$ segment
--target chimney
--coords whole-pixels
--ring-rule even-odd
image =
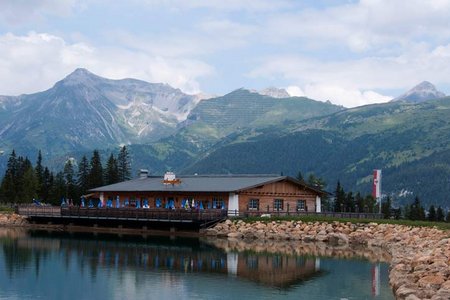
[[[140,169],[139,173],[139,177],[140,179],[144,179],[148,177],[149,171],[146,169]]]

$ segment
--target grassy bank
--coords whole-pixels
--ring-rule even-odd
[[[402,220],[380,219],[367,219],[345,218],[337,218],[318,216],[289,216],[265,218],[259,217],[251,217],[242,219],[243,221],[248,222],[263,221],[261,222],[280,221],[291,221],[314,222],[324,222],[331,223],[336,221],[339,222],[362,223],[370,223],[389,224],[393,224],[409,226],[432,227],[436,227],[440,229],[450,231],[450,223],[438,222],[420,221]]]
[[[8,206],[4,206],[0,205],[0,213],[12,213],[14,212],[14,208],[12,208]]]

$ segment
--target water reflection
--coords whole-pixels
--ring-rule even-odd
[[[238,251],[222,240],[204,241],[195,238],[140,236],[126,236],[120,237],[116,235],[49,232],[38,231],[30,232],[0,229],[1,252],[0,257],[0,283],[5,281],[1,278],[5,275],[13,286],[5,289],[1,285],[0,298],[9,296],[8,291],[21,294],[21,289],[29,292],[31,297],[43,296],[58,299],[55,294],[48,294],[48,287],[62,286],[64,298],[73,299],[80,297],[114,298],[143,297],[150,296],[144,291],[156,290],[167,298],[223,298],[225,292],[231,295],[237,291],[241,294],[249,293],[254,295],[262,292],[257,286],[263,287],[273,297],[280,293],[293,296],[302,285],[309,286],[311,282],[320,282],[333,274],[335,270],[327,266],[336,262],[307,254],[260,252],[247,249]],[[32,291],[24,284],[17,283],[25,278],[43,283],[42,290]],[[370,265],[365,262],[360,265],[356,264],[358,272],[349,280],[353,280],[360,275],[370,276]],[[369,295],[373,282],[366,285],[363,295]],[[231,291],[220,284],[232,284],[235,290]],[[93,290],[77,289],[80,283]],[[49,272],[53,272],[53,280],[47,283]],[[63,284],[77,282],[76,286]],[[362,269],[366,274],[358,274]],[[262,299],[267,294],[261,294]]]

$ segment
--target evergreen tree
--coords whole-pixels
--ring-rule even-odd
[[[41,195],[41,200],[45,203],[46,203],[50,202],[51,192],[54,182],[54,178],[53,173],[52,174],[46,166],[43,173],[43,181]]]
[[[39,199],[43,199],[44,189],[44,168],[42,165],[42,155],[41,150],[39,150],[37,159],[36,164],[35,171],[37,182],[37,196]]]
[[[118,178],[120,182],[128,180],[131,178],[131,173],[130,160],[128,152],[126,146],[123,146],[120,150],[119,154],[118,155],[118,174],[119,178]]]
[[[319,189],[323,189],[326,185],[326,183],[323,178],[317,177],[312,173],[310,173],[307,180],[308,185]]]
[[[429,209],[428,216],[428,220],[431,221],[436,221],[436,210],[434,205],[431,205]]]
[[[370,213],[374,213],[377,211],[375,207],[376,205],[376,199],[371,195],[367,195],[364,200],[364,211]]]
[[[93,153],[90,164],[89,183],[90,184],[89,188],[93,188],[102,186],[103,184],[103,169],[99,152],[98,150],[94,150]]]
[[[355,212],[359,213],[364,211],[364,204],[365,206],[364,200],[360,193],[361,192],[357,192],[357,195],[356,193],[354,201],[355,203]]]
[[[346,196],[346,195],[343,188],[342,188],[339,180],[338,180],[335,192],[334,195],[335,193],[334,211],[337,212],[342,212],[344,208],[344,204]]]
[[[354,212],[354,199],[352,191],[348,192],[345,198],[344,207],[345,212]]]
[[[112,153],[111,154],[107,162],[106,169],[105,167],[104,173],[105,177],[104,179],[104,183],[108,185],[113,184],[119,182],[118,164],[117,161]]]
[[[31,203],[33,199],[37,198],[38,182],[35,172],[35,171],[30,165],[25,171],[23,176],[22,183],[22,192],[20,193],[20,197],[19,202],[24,203]]]
[[[447,210],[446,221],[448,223],[450,223],[450,209],[448,212]]]
[[[436,221],[439,222],[443,222],[444,220],[444,212],[441,206],[439,206],[436,213]]]
[[[304,181],[303,175],[302,174],[300,170],[297,175],[296,179],[300,181]]]
[[[414,201],[411,205],[409,211],[409,219],[414,220],[424,220],[425,218],[425,212],[423,207],[421,206],[420,199],[416,196],[415,200]]]
[[[383,216],[385,219],[389,219],[391,216],[391,197],[390,199],[389,195],[384,203],[382,203],[382,212]]]
[[[77,198],[76,184],[75,179],[75,174],[72,162],[70,159],[66,161],[64,168],[64,176],[66,189],[65,198],[68,199],[72,199],[72,200]]]
[[[66,190],[66,185],[65,181],[64,174],[63,172],[59,172],[55,175],[51,191],[50,203],[54,205],[60,205],[61,203],[61,198],[65,197],[67,189]]]
[[[13,203],[17,202],[17,186],[16,184],[18,172],[18,165],[15,150],[13,150],[8,160],[7,167],[5,174],[2,181],[1,187],[2,193],[4,198],[3,201]]]
[[[89,181],[90,172],[90,168],[88,160],[85,155],[83,156],[79,164],[78,169],[78,174],[77,183],[79,190],[81,194],[82,195],[86,194],[87,190],[91,187],[91,185]]]

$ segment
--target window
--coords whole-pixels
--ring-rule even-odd
[[[258,269],[258,256],[252,255],[250,255],[246,257],[246,264],[248,269]]]
[[[259,210],[259,199],[250,199],[248,205],[248,209],[251,210]]]
[[[283,199],[274,199],[274,210],[283,210]]]
[[[297,211],[306,211],[306,200],[297,200]]]
[[[224,202],[222,198],[213,198],[212,201],[212,208],[215,209],[224,209],[225,207]]]

